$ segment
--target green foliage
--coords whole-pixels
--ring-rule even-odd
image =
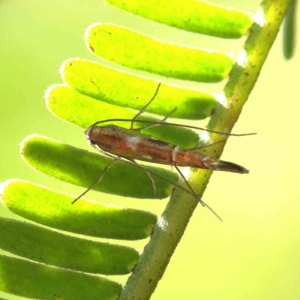
[[[65,62],[61,69],[62,76],[66,84],[80,93],[77,97],[84,95],[90,96],[93,100],[91,103],[85,103],[77,108],[69,109],[73,111],[77,109],[79,115],[79,109],[86,109],[87,117],[82,118],[89,121],[89,125],[93,123],[88,117],[92,112],[89,105],[97,105],[96,112],[100,111],[109,118],[114,118],[122,116],[128,118],[134,117],[134,113],[127,109],[123,109],[119,106],[140,110],[148,103],[157,87],[158,82],[151,79],[135,75],[116,68],[109,67],[105,65],[80,59],[70,59]],[[171,116],[175,118],[194,119],[203,119],[209,117],[213,109],[216,105],[216,100],[213,95],[196,88],[183,87],[164,83],[161,87],[155,99],[147,109],[147,112],[153,113],[164,116],[171,112],[176,106],[177,110]],[[204,63],[201,61],[199,68],[199,76],[204,76],[204,72],[211,67],[212,61]],[[50,103],[55,102],[51,99],[54,90],[50,90],[46,97]],[[103,40],[99,39],[98,35],[94,31],[94,39],[99,44],[103,43]],[[114,54],[115,59],[122,59],[120,51],[116,50]],[[179,64],[180,72],[186,72],[186,66]],[[53,106],[49,107],[54,114],[59,107],[60,101],[55,110]],[[68,105],[81,101],[78,99],[71,101],[70,99]],[[96,121],[102,116],[98,113],[93,120]],[[153,65],[162,68],[157,60]],[[59,94],[55,95],[58,99],[66,97]],[[222,57],[221,54],[213,53],[212,56],[218,56]],[[165,67],[162,71],[169,72],[169,68]],[[106,105],[104,102],[117,105],[115,106]],[[166,53],[160,57],[167,58]],[[73,96],[70,91],[70,96],[66,95],[68,98]],[[145,64],[145,59],[139,62]],[[168,59],[168,63],[175,61]],[[73,122],[65,116],[63,118]],[[232,63],[230,59],[230,68],[232,67]],[[173,67],[172,73],[176,72]],[[59,88],[54,85],[53,89]],[[206,56],[211,55],[205,52]],[[215,73],[215,69],[210,71]],[[100,100],[100,103],[94,100]],[[227,56],[224,60],[228,60]],[[112,50],[110,47],[110,54]]]
[[[138,257],[138,253],[132,248],[87,240],[74,237],[50,230],[43,227],[11,219],[0,218],[0,247],[4,250],[16,255],[49,265],[84,272],[99,274],[113,275],[118,274],[127,274],[133,267]]]
[[[116,0],[107,0],[108,3],[117,7],[148,19],[160,22],[183,30],[215,36],[223,38],[239,38],[246,35],[252,23],[251,19],[248,15],[241,11],[231,8],[224,7],[203,1],[197,1],[189,0],[185,1],[177,0],[170,1],[166,0],[156,0],[152,1],[134,0],[130,1]]]
[[[101,204],[86,200],[82,200],[71,206],[71,202],[75,199],[70,196],[39,186],[26,181],[16,180],[3,183],[3,192],[2,201],[5,206],[13,212],[25,218],[40,224],[65,231],[95,237],[132,240],[145,238],[150,235],[151,231],[157,220],[156,216],[148,212],[108,205]]]
[[[67,182],[87,188],[98,178],[100,173],[106,166],[110,160],[109,158],[92,153],[37,135],[33,135],[25,139],[21,145],[21,152],[22,157],[27,164],[37,170],[51,176]],[[156,190],[155,194],[150,181],[146,173],[142,170],[122,162],[117,162],[108,169],[100,184],[95,187],[96,190],[104,192],[128,197],[147,198],[157,198],[159,199],[167,197],[172,192],[172,186],[161,179],[155,180]],[[177,175],[167,170],[153,167],[148,169],[168,179],[172,182],[177,182]],[[136,182],[139,182],[140,189],[137,188]]]
[[[233,64],[232,59],[224,54],[212,51],[198,49],[166,42],[143,35],[139,33],[117,25],[102,23],[90,27],[86,37],[89,48],[97,55],[105,59],[130,68],[157,74],[172,78],[203,82],[218,82],[224,79],[228,74]],[[109,49],[106,45],[110,45]]]
[[[58,299],[73,300],[92,299],[103,299],[112,300],[116,299],[121,290],[121,285],[101,277],[72,271],[59,268],[55,268],[40,264],[17,258],[0,255],[0,274],[1,278],[0,283],[0,288],[2,291],[30,298],[39,299]]]
[[[56,85],[49,88],[46,97],[47,105],[50,111],[57,116],[71,123],[86,129],[92,124],[99,120],[99,117],[105,119],[113,119],[121,117],[130,120],[137,114],[131,110],[94,99],[78,92],[64,85]],[[198,135],[193,131],[178,127],[160,126],[145,130],[145,133],[150,134],[155,137],[161,138],[167,142],[171,142],[184,147],[194,147],[198,141]],[[131,124],[128,122],[114,122],[114,124],[120,124],[121,126],[129,128]],[[138,119],[142,120],[157,121],[157,118],[145,117],[142,116]],[[207,101],[204,99],[202,107],[205,108],[209,107],[209,111],[212,106],[210,102],[207,106]],[[169,105],[167,101],[165,105],[161,105],[160,110],[161,112],[166,110]],[[147,124],[136,123],[135,127],[142,127],[147,126]],[[129,93],[130,86],[126,89],[125,93]],[[115,89],[112,85],[110,90]],[[193,104],[193,100],[187,102],[189,102]],[[186,107],[184,103],[181,107]],[[109,77],[112,79],[116,77]],[[189,91],[187,94],[190,95]]]
[[[73,198],[27,182],[16,180],[2,184],[2,202],[12,212],[31,221],[57,229],[92,237],[134,240],[152,236],[124,289],[118,283],[93,275],[76,272],[80,271],[105,274],[128,274],[139,258],[136,251],[126,247],[106,244],[77,238],[24,222],[0,218],[1,238],[0,247],[13,254],[35,261],[31,262],[15,257],[0,256],[0,290],[26,297],[44,299],[116,299],[120,293],[119,299],[146,299],[150,298],[187,226],[198,201],[179,189],[175,191],[165,211],[156,226],[152,229],[157,220],[152,214],[131,209],[115,207],[84,200],[71,205]],[[218,104],[214,96],[198,89],[185,88],[163,83],[158,95],[148,111],[164,116],[177,107],[174,117],[196,119],[212,116],[209,123],[209,129],[230,132],[240,113],[252,89],[276,35],[289,1],[276,2],[268,0],[264,1],[260,9],[264,11],[267,27],[254,24],[249,31],[252,21],[246,13],[198,1],[160,0],[146,1],[107,1],[115,6],[153,20],[185,30],[227,38],[238,38],[250,32],[244,48],[247,59],[243,66],[234,64],[231,58],[221,53],[191,48],[155,39],[114,24],[102,23],[89,28],[86,35],[86,41],[90,49],[102,58],[124,66],[178,79],[206,82],[217,82],[231,75],[224,89],[228,107]],[[130,119],[136,114],[127,108],[141,109],[151,98],[159,82],[103,65],[77,59],[71,59],[64,63],[61,72],[66,85],[54,85],[46,93],[47,105],[51,112],[66,121],[86,128],[99,119],[123,118]],[[64,181],[87,188],[95,181],[110,159],[39,136],[29,136],[23,142],[21,148],[22,158],[34,169]],[[142,198],[161,198],[169,196],[173,189],[171,182],[178,182],[178,175],[158,168],[151,168],[170,182],[155,178],[156,194],[154,194],[149,178],[143,171],[120,162],[111,166],[95,190],[118,195]],[[185,147],[194,147],[197,142],[197,135],[189,130],[163,126],[146,131],[152,135]],[[212,174],[209,170],[192,173],[189,183],[201,197]],[[221,155],[224,145],[219,145],[214,150],[217,157]],[[211,139],[214,143],[220,139],[212,134]],[[213,150],[208,148],[207,154],[211,154]]]
[[[284,55],[287,59],[291,59],[293,56],[295,48],[296,38],[296,22],[297,0],[291,0],[290,3],[289,7],[286,14],[284,22],[284,44],[283,42]]]

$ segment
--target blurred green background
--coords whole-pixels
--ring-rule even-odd
[[[169,266],[152,299],[231,299],[300,299],[300,189],[299,176],[300,166],[299,157],[300,149],[299,136],[300,120],[299,116],[300,104],[299,78],[300,58],[296,48],[296,58],[289,61],[284,60],[282,52],[282,32],[280,32],[253,92],[234,130],[235,133],[257,132],[257,136],[230,139],[222,158],[242,165],[250,170],[250,175],[215,173],[203,198],[224,218],[224,223],[219,222],[211,213],[199,206],[190,223],[182,240],[173,257]],[[77,57],[100,61],[85,47],[83,36],[87,27],[93,23],[105,21],[124,25],[165,40],[224,51],[239,50],[244,40],[228,41],[184,32],[134,16],[111,7],[98,0],[74,1],[0,0],[0,123],[1,139],[0,182],[10,178],[26,179],[75,195],[81,194],[82,189],[51,179],[28,168],[22,161],[19,154],[19,144],[27,135],[38,133],[83,148],[89,149],[81,129],[59,120],[48,112],[43,97],[45,90],[49,85],[62,82],[58,70],[64,60]],[[153,201],[121,198],[91,192],[88,196],[106,203],[111,203],[153,211],[160,215],[167,201]],[[228,1],[217,2],[254,12],[261,1]],[[223,83],[217,85],[196,85],[217,93],[222,87]],[[126,244],[142,249],[146,241]],[[12,216],[6,209],[0,206],[0,215]],[[112,278],[125,283],[126,277],[120,276]],[[19,299],[1,293],[0,297]]]

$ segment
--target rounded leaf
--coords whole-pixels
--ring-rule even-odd
[[[89,27],[86,34],[86,41],[89,48],[97,55],[102,58],[126,67],[157,74],[172,78],[201,82],[219,82],[227,77],[233,65],[233,60],[229,56],[219,52],[209,50],[205,50],[156,39],[118,25],[106,23],[100,23]]]
[[[102,172],[112,159],[105,156],[93,153],[68,145],[64,144],[48,138],[36,135],[32,135],[23,140],[21,144],[21,156],[28,165],[35,169],[52,177],[77,185],[88,188],[97,180]],[[153,172],[152,176],[155,183],[155,191],[150,179],[146,173],[137,166],[130,165],[123,161],[118,161],[113,164],[106,170],[100,183],[96,184],[92,189],[111,194],[120,195],[125,197],[161,199],[166,197],[171,194],[173,187],[170,183],[177,183],[178,179],[177,174],[167,170],[155,167],[145,167],[149,172]]]
[[[22,259],[0,255],[0,290],[11,294],[36,299],[55,300],[59,299],[68,300],[80,300],[84,299],[95,300],[103,299],[108,300],[116,300],[122,288],[120,284],[101,277],[47,266],[42,264],[32,262]]]
[[[58,267],[97,274],[114,275],[120,275],[129,273],[134,266],[138,259],[139,255],[137,251],[128,247],[82,239],[53,231],[43,227],[15,220],[0,217],[0,248],[11,253],[31,260]]]
[[[72,205],[74,197],[54,191],[49,189],[26,181],[18,180],[9,180],[2,184],[2,202],[7,208],[16,214],[37,223],[54,228],[74,233],[91,236],[117,239],[134,240],[146,238],[151,234],[152,229],[156,223],[157,217],[153,214],[149,212],[110,205],[101,204],[94,201],[81,199]]]
[[[84,95],[64,85],[56,85],[49,88],[46,94],[47,107],[52,113],[66,121],[86,129],[91,125],[100,120],[121,118],[130,120],[137,114],[129,109],[123,107],[112,105]],[[195,147],[199,139],[198,135],[193,131],[186,128],[162,125],[142,131],[145,133],[162,140],[186,148]],[[152,122],[151,124],[135,123],[135,128],[148,127],[146,126],[154,123],[157,119],[142,116],[137,119]],[[118,125],[126,128],[130,127],[131,122],[114,122],[112,123]],[[108,124],[113,122],[106,122],[105,124]]]
[[[70,59],[63,64],[60,71],[66,84],[83,94],[108,103],[133,109],[140,110],[148,103],[153,96],[159,83],[155,80],[135,75],[132,73],[115,68],[106,66],[106,65],[80,59]],[[171,118],[196,119],[203,119],[210,116],[217,103],[216,99],[212,94],[203,91],[198,88],[185,87],[164,83],[161,84],[158,92],[154,100],[147,108],[147,112],[149,112],[164,116],[168,115],[172,110],[177,109],[172,114]],[[98,114],[97,119],[103,118],[103,114]],[[127,115],[134,116],[132,111]]]
[[[138,0],[105,0],[110,4],[124,10],[128,11],[132,13],[146,18],[152,20],[188,31],[210,35],[223,38],[240,38],[247,33],[252,23],[251,17],[247,14],[239,10],[202,1],[188,0],[154,0],[150,1]]]

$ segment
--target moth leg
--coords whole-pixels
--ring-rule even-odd
[[[195,196],[196,195],[189,190],[175,182],[173,182],[165,177],[164,177],[159,174],[154,172],[154,171],[146,169],[146,168],[132,160],[124,157],[120,157],[120,161],[122,161],[125,163],[132,165],[141,169],[145,172],[158,177],[159,178],[180,189],[193,196]],[[112,157],[113,156],[105,152],[105,155]]]
[[[189,148],[189,150],[199,150],[201,149],[210,147],[216,145],[214,144],[224,143],[227,141],[225,140],[222,140],[215,142],[211,144],[200,146],[195,147],[193,148]]]
[[[199,200],[199,198],[197,194],[195,193],[193,189],[190,185],[185,177],[176,164],[174,164],[174,166],[179,174],[186,184],[190,190],[197,200]],[[204,206],[205,206],[202,202],[201,200],[200,203]]]
[[[190,190],[195,198],[197,200],[201,203],[203,207],[207,207],[220,221],[223,221],[221,217],[207,204],[202,200],[199,197],[194,191],[190,185],[185,177],[175,163],[174,166],[184,181],[187,185]]]
[[[73,200],[72,204],[74,204],[76,202],[88,192],[97,184],[101,181],[104,175],[104,174],[111,165],[117,161],[120,160],[120,157],[114,157],[114,159],[108,163],[101,173],[96,181],[81,194],[75,199]]]
[[[137,117],[144,113],[149,105],[150,105],[157,95],[160,87],[161,85],[161,81],[158,85],[156,90],[153,96],[149,102],[139,111],[131,121],[131,124],[130,129],[134,129],[134,130],[139,131],[162,125],[161,123],[165,123],[168,118],[175,112],[177,108],[175,108],[169,113],[160,121],[158,122],[161,124],[153,124],[143,128],[136,128],[136,129],[133,128],[135,120],[137,119]]]
[[[145,169],[143,168],[139,168],[144,171],[150,180],[151,181],[154,193],[155,195],[156,193],[156,187],[155,182],[153,178],[149,172]],[[135,160],[131,159],[128,159],[132,162],[139,167],[139,165]]]
[[[154,94],[148,103],[139,111],[131,121],[131,125],[130,129],[133,129],[134,121],[139,116],[144,113],[146,109],[151,103],[155,98],[158,93],[159,89],[161,85],[161,81],[158,85],[156,90]]]
[[[168,118],[175,112],[177,108],[175,107],[171,112],[166,115],[168,116],[166,116],[160,121],[158,122],[160,123],[150,125],[143,128],[134,129],[139,131],[151,128],[158,126],[164,125],[161,123],[165,123]]]

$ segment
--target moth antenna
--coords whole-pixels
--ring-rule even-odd
[[[226,136],[246,136],[255,135],[258,133],[251,133],[239,134],[222,132],[208,129],[201,127],[194,126],[190,125],[179,124],[175,123],[169,123],[158,121],[137,120],[136,120],[134,120],[134,122],[145,123],[152,123],[158,125],[172,126],[188,128],[192,129],[201,130]],[[95,122],[92,126],[95,126],[103,123],[110,122],[132,122],[132,119],[128,119],[117,118],[113,119],[109,119]]]

